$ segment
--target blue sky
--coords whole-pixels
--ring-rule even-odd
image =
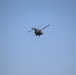
[[[76,75],[76,1],[74,0],[0,0],[0,39],[0,75]],[[39,28],[41,28],[49,24],[50,24],[50,27],[46,28],[48,29],[43,30],[44,33],[45,34],[39,37],[33,36],[34,34],[33,32],[27,33],[31,28],[32,27],[36,27],[42,24],[43,24],[45,25]]]

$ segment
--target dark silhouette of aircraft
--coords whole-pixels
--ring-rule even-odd
[[[50,27],[50,24],[46,26],[41,29],[39,29],[37,28],[43,25],[43,24],[35,28],[30,28],[33,30],[28,31],[28,33],[34,30],[36,32],[34,32],[36,36],[38,36],[43,35],[43,31],[42,30],[48,27],[49,25]]]

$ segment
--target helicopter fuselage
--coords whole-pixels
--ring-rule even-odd
[[[43,33],[40,29],[34,28],[31,29],[35,30],[35,35],[38,36],[43,35]]]

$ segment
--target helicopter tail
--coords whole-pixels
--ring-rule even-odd
[[[30,28],[34,30],[37,28]]]
[[[33,30],[28,31],[28,33],[36,29],[34,28],[30,28]]]

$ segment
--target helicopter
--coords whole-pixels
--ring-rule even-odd
[[[43,24],[35,28],[30,28],[33,30],[28,31],[28,33],[34,30],[35,35],[38,36],[43,35],[43,31],[41,30],[43,30],[49,26],[50,26],[50,24],[46,26],[41,29],[38,29],[39,27],[43,25]]]

